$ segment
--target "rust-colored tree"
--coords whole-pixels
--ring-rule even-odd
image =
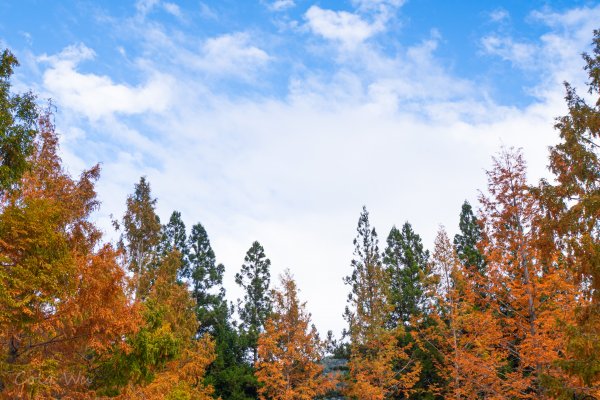
[[[381,263],[376,232],[370,225],[367,211],[364,207],[357,228],[358,233],[355,241],[355,258],[352,262],[353,272],[344,281],[351,286],[345,317],[349,325],[348,333],[350,338],[349,378],[346,384],[346,396],[357,399],[379,400],[398,394],[408,394],[418,379],[420,371],[420,365],[409,357],[409,350],[399,345],[399,338],[403,331],[402,324],[390,329],[388,325],[393,308],[389,299],[389,277]]]
[[[281,277],[280,288],[272,292],[273,310],[265,325],[265,330],[258,338],[258,352],[259,360],[255,365],[257,378],[261,385],[259,389],[259,397],[264,400],[297,400],[304,399],[308,400],[325,394],[335,387],[335,378],[323,374],[323,367],[320,363],[325,349],[325,344],[320,339],[314,325],[310,326],[310,315],[305,310],[305,303],[299,303],[297,285],[288,271]]]
[[[560,364],[571,378],[561,382],[555,381],[552,386],[566,395],[574,392],[583,392],[600,397],[600,240],[598,220],[600,213],[600,30],[595,30],[591,54],[584,54],[585,68],[589,76],[588,91],[594,101],[590,103],[580,96],[572,85],[566,84],[566,101],[569,113],[557,119],[555,127],[560,133],[560,142],[551,148],[549,169],[556,176],[553,182],[542,180],[540,193],[544,210],[543,227],[548,235],[550,247],[561,249],[565,262],[565,266],[576,279],[579,303],[575,310],[576,320],[567,326],[569,338],[568,355]]]
[[[125,276],[117,261],[117,253],[110,245],[102,243],[100,230],[90,221],[90,215],[98,205],[93,185],[100,174],[97,166],[83,172],[79,180],[73,180],[63,169],[57,151],[58,141],[49,113],[39,120],[39,134],[29,161],[31,168],[23,176],[18,189],[2,193],[0,219],[0,398],[36,398],[95,397],[89,384],[95,367],[106,356],[110,348],[124,346],[123,335],[134,332],[140,321],[136,307],[129,302],[125,290]]]
[[[460,261],[443,227],[437,234],[432,260],[433,279],[430,287],[433,293],[428,293],[428,297],[432,299],[430,316],[431,322],[426,330],[419,332],[418,341],[423,342],[434,343],[442,357],[436,366],[438,373],[446,379],[446,385],[439,388],[438,394],[448,399],[504,399],[497,373],[497,368],[506,358],[507,352],[497,345],[502,342],[503,337],[492,309],[481,304],[480,294],[486,279],[476,270],[468,270]]]
[[[526,165],[521,153],[513,150],[503,150],[494,160],[494,168],[488,172],[488,196],[481,196],[484,235],[482,248],[488,267],[490,296],[486,298],[497,314],[498,322],[503,334],[503,339],[497,343],[509,353],[504,364],[497,367],[502,385],[502,394],[508,398],[531,399],[543,398],[548,395],[541,383],[547,376],[561,375],[555,364],[565,355],[566,343],[563,325],[571,320],[575,295],[572,276],[563,264],[559,253],[550,251],[543,246],[544,241],[536,222],[541,218],[539,202],[532,194],[526,180]]]

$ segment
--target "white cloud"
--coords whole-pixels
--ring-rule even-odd
[[[291,8],[295,7],[296,5],[294,0],[276,0],[269,3],[268,4],[268,8],[273,11],[282,11]]]
[[[165,11],[174,16],[178,18],[183,18],[183,14],[180,8],[177,4],[169,2],[164,2],[162,5]]]
[[[326,39],[337,41],[350,48],[354,48],[377,33],[382,31],[385,28],[381,21],[368,22],[359,15],[345,11],[336,11],[324,9],[313,5],[308,10],[305,15],[309,29],[315,34],[319,35]]]
[[[509,61],[522,68],[528,68],[537,67],[536,58],[538,54],[539,50],[535,45],[527,43],[515,42],[511,37],[502,37],[493,35],[482,38],[481,43],[485,52],[489,54],[498,56],[505,60]]]
[[[136,114],[148,112],[158,112],[166,110],[169,104],[171,96],[171,78],[165,75],[154,74],[144,85],[133,86],[115,83],[107,76],[92,74],[84,74],[77,71],[77,67],[80,62],[93,59],[95,55],[94,51],[82,44],[67,47],[57,55],[49,56],[45,55],[40,57],[38,61],[50,64],[43,74],[43,84],[48,93],[57,101],[59,106],[75,110],[91,119],[96,119],[109,116],[115,113],[128,114]]]
[[[145,16],[155,8],[160,2],[160,0],[137,0],[135,6],[137,11],[139,15],[144,16]]]
[[[504,21],[510,18],[510,13],[506,10],[502,8],[499,8],[494,10],[489,14],[491,22],[499,22]]]
[[[263,50],[251,43],[249,34],[242,32],[227,34],[207,39],[203,44],[201,54],[190,60],[196,68],[209,72],[216,75],[232,75],[240,77],[246,77],[258,68],[264,66],[270,59],[269,55]]]

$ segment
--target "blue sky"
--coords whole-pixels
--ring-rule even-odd
[[[98,188],[103,207],[96,217],[111,238],[110,215],[122,215],[126,196],[141,175],[147,176],[159,201],[158,212],[164,221],[174,209],[180,210],[188,226],[200,220],[208,230],[218,258],[227,268],[226,284],[231,301],[240,296],[232,279],[252,241],[260,240],[273,263],[274,276],[286,268],[292,269],[319,329],[339,331],[345,326],[341,317],[347,291],[341,278],[348,274],[356,223],[362,204],[366,204],[383,243],[391,226],[409,220],[430,248],[440,223],[453,235],[456,231],[460,206],[465,198],[476,204],[478,190],[485,189],[485,172],[491,157],[502,145],[522,147],[529,162],[532,181],[545,174],[547,147],[557,141],[552,120],[565,112],[562,83],[565,79],[581,89],[585,79],[580,54],[589,48],[593,29],[600,28],[599,1],[508,1],[360,0],[338,1],[289,0],[201,1],[196,0],[84,1],[19,1],[0,2],[0,46],[12,48],[22,63],[15,80],[16,89],[32,88],[42,99],[52,98],[57,108],[56,123],[61,134],[63,159],[73,174],[99,161],[104,169]]]

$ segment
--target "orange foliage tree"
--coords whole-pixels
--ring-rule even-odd
[[[320,363],[324,353],[325,345],[320,339],[314,325],[310,326],[310,315],[305,310],[305,303],[300,303],[298,296],[298,290],[292,276],[287,270],[281,278],[281,289],[272,291],[273,310],[265,325],[265,330],[258,338],[258,361],[255,365],[256,370],[255,374],[261,385],[259,389],[259,397],[264,400],[297,400],[304,399],[308,400],[325,394],[335,388],[335,381],[332,376],[323,375],[323,367]]]
[[[531,399],[543,398],[547,395],[541,383],[548,376],[560,375],[555,363],[564,356],[566,348],[565,334],[562,325],[572,320],[575,295],[572,276],[563,264],[559,253],[545,250],[536,222],[541,218],[539,203],[533,195],[526,181],[526,165],[520,152],[504,150],[494,161],[494,168],[488,172],[488,196],[481,196],[484,236],[482,250],[487,261],[490,280],[488,302],[496,313],[504,338],[497,343],[508,352],[508,358],[498,368],[503,395],[510,398]]]
[[[370,227],[367,210],[363,208],[357,228],[358,233],[355,241],[355,258],[352,262],[353,270],[351,275],[344,280],[353,289],[348,297],[348,305],[344,316],[349,324],[350,347],[349,374],[345,394],[352,398],[370,400],[380,400],[396,394],[409,393],[419,376],[420,366],[408,356],[407,350],[399,345],[399,338],[404,329],[401,325],[393,328],[388,327],[392,310],[389,298],[389,278],[381,263],[376,230]]]
[[[3,193],[0,203],[0,395],[4,398],[25,398],[94,397],[89,384],[93,377],[95,367],[114,346],[124,346],[123,339],[124,335],[135,331],[140,321],[136,308],[127,299],[124,274],[117,262],[117,252],[108,244],[102,244],[100,231],[90,220],[90,215],[98,205],[93,185],[100,174],[97,166],[83,172],[79,180],[73,180],[63,169],[57,151],[58,141],[50,115],[46,114],[39,120],[39,133],[29,160],[30,170],[24,174],[17,189]]]
[[[507,352],[496,345],[501,342],[503,337],[492,309],[483,305],[480,295],[485,284],[485,278],[476,270],[469,271],[460,262],[444,229],[440,229],[436,238],[434,251],[432,255],[432,269],[434,277],[428,297],[432,299],[430,316],[432,323],[418,337],[420,341],[435,343],[442,358],[436,367],[447,383],[445,387],[440,388],[440,394],[449,399],[504,399],[497,375],[497,368],[506,358]]]

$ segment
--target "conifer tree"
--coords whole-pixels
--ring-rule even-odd
[[[28,157],[33,150],[34,142],[37,132],[36,123],[39,116],[35,102],[35,96],[30,92],[22,94],[11,94],[11,84],[10,80],[15,68],[19,65],[18,59],[6,48],[0,55],[0,192],[8,189],[17,184],[28,166]]]
[[[384,253],[384,264],[390,280],[390,298],[394,311],[389,322],[393,326],[404,326],[404,334],[399,339],[400,346],[410,350],[409,357],[419,361],[421,369],[419,380],[413,387],[414,394],[409,398],[429,399],[434,397],[437,387],[443,384],[436,370],[436,360],[439,356],[436,345],[433,341],[418,341],[420,332],[427,330],[430,323],[429,315],[430,309],[429,304],[430,300],[427,296],[430,276],[429,257],[429,252],[424,249],[420,236],[414,232],[410,224],[406,222],[400,231],[394,226],[388,236],[386,249]]]
[[[215,327],[219,321],[226,319],[228,314],[227,304],[225,300],[225,291],[222,286],[224,270],[224,265],[216,263],[216,257],[209,240],[208,235],[202,224],[198,223],[192,227],[190,236],[187,245],[189,249],[189,276],[192,288],[192,292],[197,304],[197,316],[200,323],[199,334],[206,332],[214,333]]]
[[[482,234],[480,225],[473,212],[471,205],[466,200],[462,206],[460,216],[459,225],[460,233],[455,235],[454,240],[454,245],[456,249],[457,256],[466,268],[471,271],[476,271],[480,274],[485,274],[485,261],[481,253],[478,248],[478,244],[482,241]]]
[[[437,395],[445,399],[484,399],[502,398],[502,385],[498,375],[499,366],[506,360],[508,351],[499,346],[503,339],[502,331],[493,309],[479,307],[479,295],[476,290],[480,285],[478,279],[483,277],[473,274],[466,274],[466,268],[459,259],[443,227],[436,237],[434,250],[431,261],[435,284],[430,286],[431,309],[430,324],[417,336],[417,340],[436,344],[436,348],[441,358],[434,361],[438,376],[444,379],[443,384],[437,387]]]
[[[555,127],[559,132],[560,143],[551,148],[549,169],[555,176],[555,182],[541,181],[540,192],[545,215],[541,228],[549,234],[548,247],[561,249],[567,266],[575,277],[578,285],[579,303],[576,309],[577,322],[569,326],[569,358],[561,363],[575,381],[563,383],[567,392],[573,387],[584,387],[584,392],[600,396],[600,263],[600,237],[598,233],[598,218],[600,206],[597,200],[600,194],[600,86],[600,30],[595,30],[591,54],[584,54],[585,68],[589,76],[588,91],[593,100],[590,104],[577,93],[574,87],[565,82],[568,114],[558,118]]]
[[[351,275],[345,278],[344,282],[351,288],[344,316],[349,326],[347,333],[350,339],[349,379],[347,383],[346,395],[352,398],[373,400],[388,398],[393,395],[410,393],[420,371],[420,366],[407,356],[407,349],[399,346],[398,339],[404,330],[402,324],[389,328],[389,323],[393,309],[390,300],[390,292],[388,276],[382,265],[378,245],[377,233],[370,225],[368,212],[364,206],[357,226],[357,236],[354,241],[355,249]]]
[[[259,359],[256,365],[256,375],[261,385],[259,389],[260,399],[265,400],[293,400],[302,398],[311,399],[325,394],[334,388],[335,383],[332,377],[328,377],[323,374],[323,367],[320,363],[326,346],[320,339],[315,326],[310,324],[310,315],[305,310],[306,305],[298,300],[298,289],[291,275],[288,270],[281,278],[281,288],[272,291],[273,310],[266,322],[264,331],[259,335],[258,346]]]
[[[390,299],[394,307],[391,322],[394,326],[401,324],[408,326],[413,318],[423,313],[425,309],[425,279],[428,274],[428,264],[429,252],[424,249],[420,236],[414,232],[410,223],[406,222],[402,227],[401,231],[394,227],[390,231],[387,240],[387,245],[384,255],[383,261],[390,277]]]
[[[177,211],[173,211],[167,224],[162,227],[162,242],[161,246],[163,255],[175,250],[176,250],[180,253],[182,265],[178,274],[179,278],[189,277],[189,260],[188,262],[189,249],[188,245],[185,225],[181,217],[181,213]]]
[[[160,220],[155,211],[156,199],[152,198],[150,185],[145,177],[141,177],[139,182],[134,187],[134,193],[127,198],[125,214],[122,221],[123,232],[120,239],[119,246],[124,252],[127,265],[134,277],[133,282],[135,295],[142,298],[147,294],[150,287],[152,278],[152,270],[156,268],[159,256],[159,247],[161,240],[161,228]]]
[[[266,256],[263,248],[258,241],[255,241],[247,252],[240,272],[236,274],[235,279],[236,283],[244,289],[245,293],[243,303],[239,300],[238,311],[242,324],[242,328],[248,342],[248,347],[251,349],[253,365],[258,361],[258,347],[257,342],[259,334],[263,331],[265,322],[271,310],[271,298],[269,293],[270,277],[270,261]]]
[[[488,172],[488,196],[481,196],[480,200],[482,204],[483,240],[482,250],[486,260],[490,286],[489,304],[495,309],[503,335],[503,340],[497,344],[508,350],[508,357],[505,364],[499,369],[503,395],[509,398],[544,398],[547,394],[542,384],[545,377],[561,375],[555,366],[566,354],[566,340],[561,324],[569,323],[572,302],[575,297],[571,276],[560,261],[558,253],[542,255],[539,245],[536,221],[541,218],[539,202],[532,194],[526,180],[526,165],[520,152],[504,150],[494,161],[494,168]]]

